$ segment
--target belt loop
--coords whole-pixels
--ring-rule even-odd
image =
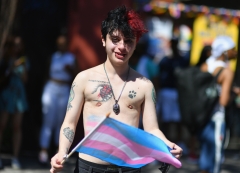
[[[120,168],[118,168],[118,172],[121,173],[122,173],[122,169]]]
[[[89,166],[89,169],[88,173],[92,173],[92,166]]]

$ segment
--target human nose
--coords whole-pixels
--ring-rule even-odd
[[[119,41],[118,44],[118,48],[122,49],[126,48],[126,45],[124,41]]]

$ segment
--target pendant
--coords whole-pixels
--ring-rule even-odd
[[[116,115],[118,115],[120,112],[120,107],[118,103],[117,104],[117,100],[116,102],[113,106],[113,110]]]

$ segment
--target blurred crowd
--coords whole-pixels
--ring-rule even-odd
[[[174,72],[176,68],[186,68],[190,66],[190,45],[189,40],[184,39],[186,32],[182,33],[179,31],[186,30],[186,26],[178,26],[178,32],[172,32],[173,26],[165,20],[159,21],[153,18],[147,22],[149,32],[139,42],[130,62],[131,67],[152,81],[157,91],[157,102],[156,107],[158,115],[158,121],[160,128],[168,138],[175,142],[184,149],[184,154],[191,163],[197,163],[201,157],[201,147],[202,141],[200,142],[197,134],[193,134],[189,133],[181,122],[181,114],[179,109],[178,96],[178,92]],[[3,53],[0,62],[0,150],[2,153],[1,146],[4,131],[10,120],[12,124],[12,131],[11,136],[13,141],[12,158],[12,168],[21,169],[21,164],[19,161],[19,155],[21,147],[22,131],[22,121],[24,114],[29,108],[26,93],[26,89],[25,85],[28,79],[28,71],[30,64],[24,50],[24,43],[21,37],[17,36],[10,36],[5,43]],[[56,40],[56,49],[49,60],[48,76],[43,88],[42,97],[42,121],[41,128],[39,132],[39,153],[38,158],[40,163],[49,164],[49,151],[51,139],[54,138],[55,149],[57,150],[59,134],[59,130],[64,117],[67,106],[71,84],[73,79],[79,71],[74,54],[68,51],[68,38],[64,35],[59,35]],[[234,84],[234,81],[230,81],[232,88],[229,89],[229,98],[226,105],[226,129],[230,129],[232,137],[234,135],[240,137],[240,128],[236,124],[240,123],[240,118],[239,114],[240,106],[240,88]],[[214,51],[211,45],[206,45],[202,50],[199,60],[196,66],[203,69],[209,57],[213,56]],[[228,59],[237,57],[237,53],[234,45],[232,47],[219,54],[217,58],[220,57],[223,68],[228,68]],[[231,50],[227,59],[222,60],[220,56],[224,56],[224,52]],[[156,22],[161,22],[166,28],[162,27],[160,31],[156,26]],[[0,157],[0,170],[4,167]],[[235,157],[240,157],[240,152]]]
[[[0,118],[0,145],[1,147],[2,138],[4,130],[11,115],[12,126],[13,156],[12,163],[12,167],[16,168],[20,168],[20,164],[18,158],[22,136],[21,126],[24,113],[27,109],[28,105],[26,97],[25,84],[27,80],[27,75],[28,63],[27,58],[24,53],[24,48],[23,43],[21,37],[15,36],[11,36],[13,37],[9,37],[4,46],[3,54],[3,58],[1,60],[1,79],[0,84],[1,82],[0,97],[0,109],[1,113]],[[0,161],[0,167],[3,167],[1,159]]]
[[[189,163],[198,164],[202,173],[213,172],[219,172],[222,163],[224,159],[224,150],[228,147],[230,139],[235,137],[239,140],[239,129],[237,124],[239,123],[240,107],[239,102],[240,94],[239,89],[234,80],[234,73],[229,66],[229,62],[237,57],[236,45],[230,37],[220,35],[214,40],[212,44],[208,44],[204,45],[199,55],[199,59],[195,66],[205,72],[211,73],[214,77],[218,72],[220,73],[218,83],[220,100],[212,108],[211,118],[203,129],[199,129],[197,133],[192,133],[183,123],[180,108],[177,82],[175,71],[178,68],[187,68],[191,66],[190,61],[190,44],[188,38],[189,33],[186,26],[171,26],[167,19],[161,19],[154,17],[147,22],[150,29],[148,34],[140,41],[134,55],[130,61],[130,65],[137,71],[149,79],[154,83],[157,93],[157,109],[159,125],[166,136],[183,148],[184,154]],[[234,158],[239,160],[239,149]],[[223,73],[219,72],[223,68]]]
[[[4,134],[4,131],[11,120],[12,125],[12,157],[11,164],[14,169],[21,169],[21,164],[19,161],[19,153],[21,148],[22,130],[22,121],[24,114],[29,109],[27,98],[25,85],[28,79],[28,70],[30,65],[28,58],[25,54],[23,41],[20,36],[10,36],[5,43],[2,57],[0,67],[1,72],[0,83],[0,148]],[[53,53],[49,61],[47,72],[47,76],[43,76],[46,80],[43,90],[42,97],[42,126],[40,131],[39,142],[40,151],[39,154],[39,161],[44,164],[49,164],[49,159],[48,154],[52,136],[54,136],[55,146],[56,150],[58,147],[59,135],[60,127],[64,118],[67,106],[71,83],[78,71],[77,68],[75,56],[68,51],[68,41],[66,35],[60,35],[56,40],[56,52]],[[0,170],[4,167],[2,160],[0,159]]]

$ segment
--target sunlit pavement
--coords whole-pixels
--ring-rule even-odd
[[[25,156],[20,158],[20,162],[22,163],[22,169],[20,170],[15,170],[11,168],[10,156],[2,155],[1,156],[3,159],[5,166],[4,170],[0,170],[1,173],[48,173],[50,168],[50,165],[42,165],[38,162],[37,157],[27,157]],[[239,150],[227,150],[225,156],[224,162],[223,164],[221,173],[240,173],[240,158],[235,158],[236,154],[240,152]],[[182,168],[178,169],[177,169],[172,166],[170,168],[168,172],[169,173],[199,173],[199,170],[197,164],[189,163],[187,159],[188,158],[184,157],[181,160],[182,164]],[[71,156],[65,164],[64,171],[63,169],[62,173],[72,173],[74,168],[75,164],[76,155],[72,156]],[[155,162],[148,165],[143,168],[143,173],[162,173],[157,169],[160,167],[160,163],[156,162]]]

